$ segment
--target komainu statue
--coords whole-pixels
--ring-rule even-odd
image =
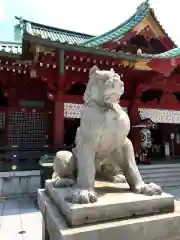
[[[128,116],[123,110],[119,104],[119,100],[124,91],[124,84],[121,80],[119,75],[112,69],[110,71],[104,70],[100,71],[96,65],[90,69],[89,76],[89,81],[84,96],[84,106],[81,113],[81,119],[80,126],[77,131],[76,138],[76,145],[72,152],[64,151],[57,152],[54,162],[54,171],[53,176],[54,182],[54,186],[59,187],[74,185],[73,190],[67,201],[81,204],[86,203],[95,202],[99,199],[94,189],[95,181],[95,176],[98,171],[100,173],[105,177],[107,173],[107,178],[111,181],[120,182],[126,180],[130,188],[134,192],[149,195],[157,195],[162,193],[161,188],[157,185],[153,183],[145,184],[136,165],[133,147],[131,142],[127,137],[130,130],[130,121]],[[124,176],[118,172],[120,168],[122,169]]]

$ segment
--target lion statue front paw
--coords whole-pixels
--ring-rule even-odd
[[[161,195],[162,191],[161,187],[155,184],[156,183],[151,183],[147,184],[143,183],[145,184],[141,184],[135,187],[135,192],[145,195],[151,196],[154,195]]]
[[[98,199],[97,194],[94,190],[88,190],[76,189],[70,196],[66,197],[66,199],[65,200],[72,203],[81,204],[85,204],[97,202]]]

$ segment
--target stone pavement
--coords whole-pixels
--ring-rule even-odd
[[[10,199],[6,200],[0,199],[0,239],[3,240],[42,240],[42,221],[41,214],[37,208],[36,203],[36,199],[34,198],[28,197],[30,198],[18,198]]]

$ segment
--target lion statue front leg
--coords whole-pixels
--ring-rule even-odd
[[[155,184],[156,183],[145,184],[143,180],[142,179],[141,175],[135,161],[134,152],[133,146],[131,142],[128,138],[126,138],[124,143],[123,146],[118,149],[117,148],[114,152],[114,159],[119,165],[123,171],[126,178],[128,185],[129,183],[130,188],[133,192],[140,193],[146,195],[159,195],[163,192],[162,191],[161,187]],[[123,153],[123,158],[122,156]]]
[[[94,149],[93,144],[88,143],[84,142],[84,143],[79,145],[78,147],[78,151],[77,149],[76,154],[78,173],[76,187],[73,191],[73,193],[65,200],[67,200],[73,203],[78,203],[83,204],[88,203],[92,203],[96,202],[98,198],[96,193],[94,189],[95,179],[95,172],[96,174],[95,165],[95,153]]]

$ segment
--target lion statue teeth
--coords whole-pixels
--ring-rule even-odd
[[[159,186],[153,183],[149,184],[145,184],[136,165],[133,147],[131,142],[127,137],[130,130],[130,121],[128,116],[123,110],[119,104],[119,100],[124,92],[124,84],[121,80],[119,75],[112,69],[108,71],[106,70],[99,70],[98,66],[93,66],[89,72],[89,81],[84,96],[84,106],[81,112],[81,119],[80,126],[77,131],[76,138],[76,146],[71,152],[61,151],[57,153],[54,162],[54,171],[53,178],[55,187],[66,187],[74,185],[73,191],[67,200],[71,202],[82,204],[95,202],[99,199],[94,189],[95,179],[97,172],[99,172],[110,181],[119,182],[123,182],[127,181],[131,190],[135,192],[147,195],[154,195],[161,194],[162,190]],[[123,174],[118,170],[122,169]]]

